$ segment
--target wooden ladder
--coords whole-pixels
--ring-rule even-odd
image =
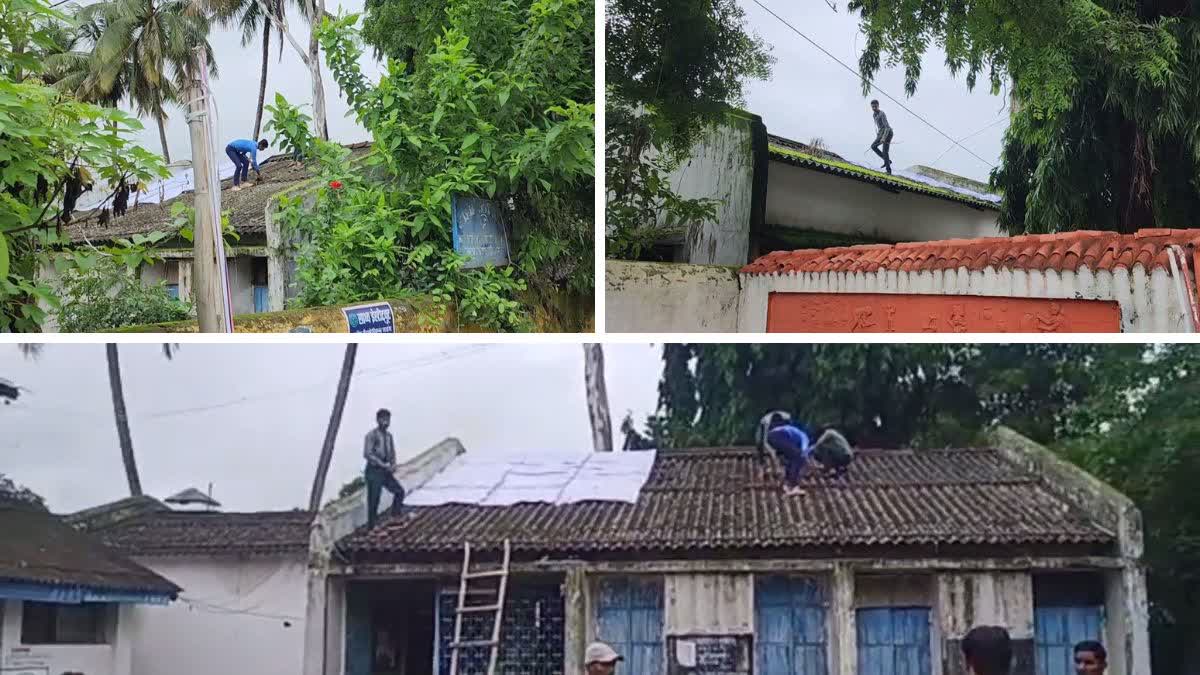
[[[450,645],[451,657],[450,675],[459,675],[460,656],[463,650],[485,648],[490,648],[490,655],[487,675],[495,675],[498,662],[500,643],[500,634],[506,595],[511,553],[510,541],[505,539],[501,567],[497,569],[480,570],[472,571],[471,566],[471,542],[464,542],[464,555],[456,610],[453,640]],[[492,612],[494,617],[491,640],[462,641],[463,615]],[[466,605],[469,592],[473,595],[496,595],[495,604],[475,605]],[[482,588],[472,591],[468,588],[472,580],[489,579],[498,578],[498,588]]]

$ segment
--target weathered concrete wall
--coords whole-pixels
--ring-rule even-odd
[[[667,635],[719,635],[752,634],[754,629],[754,576],[749,574],[730,575],[724,574],[678,574],[666,576],[664,592],[665,631]]]
[[[605,283],[606,295],[605,323],[607,332],[626,333],[660,332],[736,332],[739,297],[738,269],[730,267],[617,261],[609,259],[606,263]]]
[[[891,241],[918,241],[1003,236],[997,224],[998,211],[977,209],[964,204],[909,192],[891,192],[872,184],[773,161],[769,164],[769,188],[767,193],[766,224],[773,226],[787,226],[863,236]]]
[[[970,271],[964,267],[956,270],[907,272],[881,270],[876,273],[848,273],[838,272],[741,275],[741,296],[738,315],[738,332],[762,332],[766,330],[770,293],[844,293],[1049,298],[1115,301],[1120,305],[1121,327],[1124,332],[1187,332],[1191,329],[1187,317],[1181,308],[1169,273],[1161,268],[1148,272],[1142,265],[1135,265],[1132,270],[1120,268],[1112,272],[1082,268],[1077,272],[1005,270],[990,267],[977,271]],[[947,308],[954,303],[954,297],[946,297]]]
[[[1006,627],[1013,641],[1014,655],[1012,675],[1031,675],[1035,672],[1034,661],[1033,585],[1030,573],[981,572],[976,573],[946,574],[939,576],[937,583],[937,613],[940,623],[939,628],[944,639],[942,650],[943,672],[950,673],[966,672],[962,659],[961,639],[972,628],[983,624]]]
[[[341,306],[331,306],[235,315],[234,328],[236,333],[284,333],[298,329],[315,333],[349,333]],[[456,332],[464,328],[457,325],[454,311],[432,298],[417,298],[409,300],[391,300],[397,333],[423,333]],[[189,333],[198,331],[197,322],[189,321],[143,325],[118,329],[118,332]]]

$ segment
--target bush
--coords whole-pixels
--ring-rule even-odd
[[[93,266],[67,272],[62,279],[61,286],[64,302],[58,314],[59,329],[64,332],[90,333],[107,331],[126,326],[185,320],[192,317],[192,304],[170,298],[164,283],[145,286],[137,274],[111,257],[105,256],[98,259]]]

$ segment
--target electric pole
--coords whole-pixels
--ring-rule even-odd
[[[220,235],[220,184],[212,151],[212,129],[207,82],[207,56],[204,47],[196,47],[188,92],[188,119],[192,156],[192,168],[195,182],[194,201],[195,222],[193,228],[193,279],[192,298],[196,306],[199,329],[201,333],[232,332],[232,326],[228,316],[224,278],[225,262],[221,244],[217,239]]]
[[[610,452],[614,451],[612,428],[604,376],[603,348],[601,344],[584,344],[585,364],[585,386],[595,452]]]

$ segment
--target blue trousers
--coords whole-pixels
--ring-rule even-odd
[[[247,181],[250,162],[246,154],[236,149],[230,145],[227,145],[226,150],[227,156],[233,161],[235,168],[233,179],[234,186],[239,185],[242,181]]]
[[[785,467],[784,484],[789,487],[797,486],[807,461],[807,456],[804,450],[798,446],[783,439],[771,439],[770,443],[782,460]]]

